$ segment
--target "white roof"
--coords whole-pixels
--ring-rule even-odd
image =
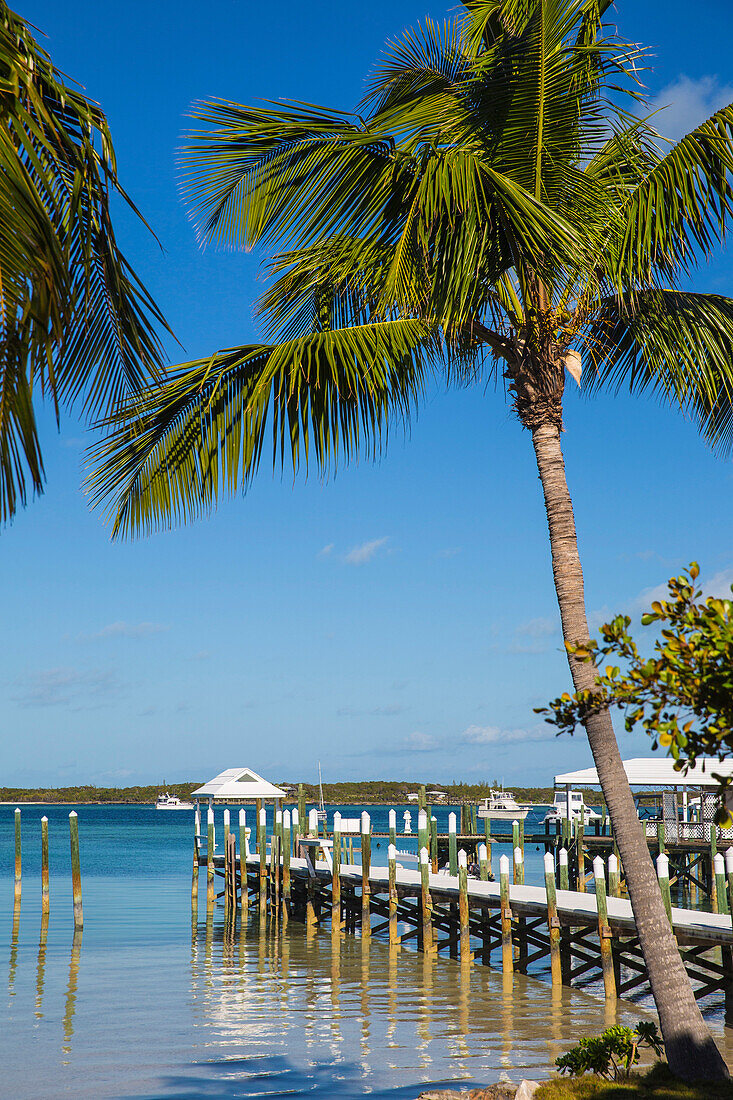
[[[694,787],[718,787],[717,780],[713,778],[713,772],[725,776],[733,776],[733,760],[721,760],[713,758],[700,758],[694,767],[690,767],[686,774],[674,770],[672,757],[660,758],[636,758],[622,761],[630,786],[652,787],[659,786]],[[556,786],[600,786],[596,768],[588,768],[582,770],[556,775],[554,781]]]
[[[224,771],[193,792],[193,797],[217,799],[227,801],[262,799],[281,799],[286,797],[286,792],[272,784],[249,768],[232,768]]]

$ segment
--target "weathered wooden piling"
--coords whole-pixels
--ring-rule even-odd
[[[389,843],[396,847],[396,811],[392,808],[389,812]]]
[[[285,810],[283,814],[283,888],[282,903],[283,927],[286,927],[291,912],[291,811]]]
[[[307,821],[306,812],[306,806],[304,788],[304,784],[300,783],[298,785],[298,803],[297,807],[298,813],[299,824],[304,827]]]
[[[200,814],[199,806],[197,803],[194,812],[194,834],[191,889],[191,899],[192,909],[196,909],[198,905],[199,881],[199,856]]]
[[[14,812],[15,854],[14,900],[14,906],[19,906],[21,901],[22,869],[21,842],[21,812],[20,808],[16,808]]]
[[[459,932],[460,956],[463,963],[470,962],[472,958],[470,947],[470,935],[469,912],[467,866],[467,859],[466,852],[462,849],[458,855],[459,905]]]
[[[450,812],[448,820],[449,842],[449,871],[452,876],[457,875],[458,870],[457,847],[457,837],[456,832],[457,822],[455,812]]]
[[[215,904],[214,863],[215,834],[214,815],[213,806],[209,805],[207,809],[207,911],[213,908]]]
[[[236,840],[234,833],[230,830],[227,834],[226,849],[226,866],[227,870],[225,887],[226,895],[225,895],[227,907],[231,916],[235,913],[237,905],[237,891],[236,887],[237,879]]]
[[[49,912],[50,904],[49,879],[49,848],[48,825],[48,818],[44,815],[41,819],[41,870],[42,892],[42,915],[47,917]]]
[[[484,826],[485,844],[487,853],[488,867],[490,873],[492,870],[492,846],[491,823],[490,819],[487,815],[484,819]]]
[[[291,821],[292,823],[292,854],[297,856],[298,850],[298,844],[300,836],[300,819],[298,807],[294,807],[292,811]]]
[[[714,872],[714,863],[717,852],[717,829],[715,824],[710,824],[710,875],[711,897],[711,904],[712,912],[717,913],[718,909],[717,889],[716,880]]]
[[[258,814],[257,843],[259,859],[259,909],[260,919],[265,919],[267,910],[267,852],[266,829],[266,809],[261,807]]]
[[[223,812],[224,849],[226,853],[228,850],[228,839],[231,828],[230,813],[230,809],[225,808]]]
[[[371,863],[371,828],[370,815],[364,810],[361,815],[361,840],[362,880],[362,912],[361,925],[362,937],[369,937],[371,933],[370,904],[370,884],[369,880]]]
[[[607,1001],[615,1001],[617,996],[612,947],[612,934],[608,919],[605,876],[605,869],[603,860],[600,856],[595,858],[593,864],[601,960],[605,997]]]
[[[729,899],[729,910],[733,916],[733,847],[730,847],[726,850],[725,859]]]
[[[576,824],[577,884],[577,890],[582,893],[586,892],[585,869],[584,821],[582,814],[577,820]]]
[[[240,899],[243,912],[249,905],[248,883],[247,876],[247,837],[246,812],[244,808],[240,808],[238,816],[240,855],[240,866],[239,870],[240,878]]]
[[[658,854],[665,854],[666,850],[666,833],[664,820],[659,820],[657,823]]]
[[[521,847],[518,844],[513,851],[513,880],[515,884],[524,884],[524,866],[523,855]]]
[[[308,813],[308,834],[309,838],[317,838],[319,834],[319,826],[317,809],[313,806]]]
[[[430,854],[433,873],[437,873],[438,869],[438,842],[437,819],[433,816],[430,817]]]
[[[519,820],[514,820],[512,823],[512,848],[513,850],[520,846]]]
[[[480,879],[483,881],[488,881],[490,868],[488,853],[486,844],[479,844],[478,852]]]
[[[421,917],[422,945],[423,951],[427,953],[432,951],[434,946],[433,927],[433,910],[429,884],[429,875],[430,871],[429,854],[427,848],[423,847],[419,853],[421,880]]]
[[[500,900],[502,955],[502,968],[505,974],[513,973],[512,917],[509,898],[509,861],[507,855],[501,855],[500,860]]]
[[[429,835],[429,830],[427,814],[426,810],[420,809],[418,815],[418,851],[424,847],[429,849],[430,844]]]
[[[726,891],[725,862],[722,854],[718,852],[714,857],[713,864],[717,898],[718,912],[722,914],[728,914],[729,910],[727,902]]]
[[[341,857],[341,825],[342,821],[340,812],[336,811],[333,816],[332,859],[333,868],[332,873],[332,908],[331,929],[333,934],[340,934],[341,930],[341,879],[340,875]]]
[[[660,854],[657,858],[656,863],[658,879],[665,907],[669,921],[672,923],[671,898],[669,879],[669,862],[666,854]]]
[[[608,874],[609,892],[610,896],[617,898],[621,896],[620,880],[618,860],[615,854],[611,853],[608,858]]]
[[[568,853],[566,847],[561,847],[558,854],[559,876],[559,885],[561,890],[569,890]]]
[[[562,984],[562,974],[560,948],[560,924],[557,907],[554,859],[551,852],[546,852],[544,858],[545,883],[547,902],[547,919],[551,964],[551,977],[553,986],[557,987]]]
[[[401,939],[398,930],[397,912],[399,902],[396,881],[396,846],[391,841],[388,847],[389,904],[389,943],[391,947],[399,946]]]
[[[74,924],[75,929],[81,929],[83,925],[83,915],[79,844],[78,817],[75,811],[71,811],[69,815],[72,881]]]

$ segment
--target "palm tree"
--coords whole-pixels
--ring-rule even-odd
[[[195,517],[224,494],[245,489],[270,439],[274,464],[314,462],[322,470],[357,453],[378,450],[390,421],[410,415],[430,372],[444,372],[449,382],[479,381],[500,373],[519,421],[531,434],[547,510],[554,576],[566,642],[589,639],[573,511],[560,442],[565,371],[588,386],[648,387],[696,415],[710,444],[725,444],[731,433],[733,300],[677,289],[681,277],[720,240],[732,209],[733,107],[725,108],[666,151],[653,128],[639,115],[638,50],[606,34],[600,20],[611,0],[467,0],[464,19],[456,25],[427,24],[392,45],[355,116],[303,104],[248,107],[214,100],[194,108],[200,127],[183,157],[201,240],[273,247],[273,283],[260,302],[266,340],[182,365],[110,428],[98,449],[91,489],[112,511],[115,534],[131,534]],[[641,942],[672,1068],[683,1077],[705,1079],[728,1074],[699,1012],[668,922],[607,712],[588,717],[586,730],[618,842]],[[593,685],[595,669],[569,656],[575,690]]]
[[[27,481],[34,492],[42,492],[44,473],[33,405],[34,387],[53,401],[58,416],[60,406],[75,407],[92,419],[105,415],[161,371],[161,350],[155,327],[164,320],[117,247],[110,214],[110,195],[116,191],[135,209],[118,182],[113,148],[107,122],[100,108],[69,84],[38,45],[24,20],[0,1],[0,523],[9,520],[27,497]]]

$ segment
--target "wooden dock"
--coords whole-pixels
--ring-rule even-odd
[[[489,881],[485,847],[480,853],[482,880],[467,877],[465,851],[456,858],[456,840],[467,841],[470,836],[449,837],[451,873],[436,873],[426,845],[421,848],[419,870],[402,868],[390,842],[388,865],[371,865],[371,832],[361,835],[362,865],[341,862],[342,838],[337,834],[333,841],[317,836],[317,826],[310,836],[292,835],[279,824],[268,848],[264,830],[258,829],[258,852],[237,852],[234,829],[227,833],[224,853],[217,855],[213,845],[196,836],[192,905],[198,905],[198,867],[207,867],[207,910],[221,897],[231,918],[240,906],[257,910],[261,921],[277,921],[284,930],[291,918],[305,923],[308,928],[328,927],[337,942],[343,934],[385,937],[394,948],[414,941],[419,951],[460,957],[462,963],[499,964],[505,972],[549,974],[553,984],[590,984],[602,980],[606,1000],[645,992],[648,981],[629,900],[617,896],[619,876],[598,857],[594,860],[595,892],[587,891],[584,872],[578,889],[567,889],[568,851],[549,851],[553,838],[545,834],[522,838],[545,846],[546,887],[523,885],[522,849],[514,847],[513,881],[509,882],[509,860],[502,855],[500,882]],[[730,859],[728,881],[718,873],[719,913],[670,907],[670,917],[696,997],[724,1001],[726,1024],[733,1027],[733,931],[727,890],[733,886],[733,863]]]

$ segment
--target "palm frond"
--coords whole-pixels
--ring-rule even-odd
[[[733,299],[717,295],[673,290],[653,289],[623,297],[617,296],[607,299],[585,335],[588,358],[593,369],[583,374],[589,393],[604,386],[617,391],[626,386],[630,392],[651,391],[663,401],[690,411],[698,421],[704,435],[713,448],[726,452],[733,446]]]
[[[274,468],[290,462],[294,470],[312,460],[321,472],[359,453],[373,455],[379,450],[392,418],[406,419],[422,389],[427,361],[441,352],[437,335],[417,320],[397,320],[316,333],[272,346],[254,345],[224,351],[211,358],[181,365],[165,381],[108,423],[112,433],[98,445],[92,457],[98,468],[88,483],[96,503],[108,500],[116,534],[146,531],[187,520],[211,508],[224,495],[244,491],[257,469],[269,433]]]

